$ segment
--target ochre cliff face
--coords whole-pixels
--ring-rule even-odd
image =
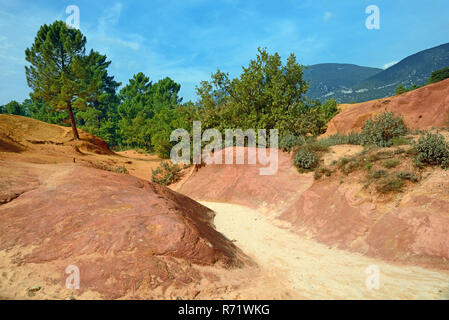
[[[148,288],[149,299],[155,288],[182,287],[190,283],[199,282],[204,276],[193,265],[218,265],[226,268],[240,266],[245,258],[234,245],[215,230],[211,222],[214,215],[212,211],[185,196],[153,183],[130,176],[69,164],[44,165],[1,161],[0,170],[21,178],[14,185],[13,194],[2,194],[4,204],[0,206],[0,250],[19,250],[20,254],[15,257],[15,264],[38,264],[45,268],[51,265],[55,272],[54,280],[64,286],[66,277],[65,268],[69,265],[76,265],[82,274],[83,289],[97,292],[106,298],[118,298],[143,288]],[[1,190],[11,190],[10,175],[4,174],[0,180]]]
[[[449,79],[417,89],[400,95],[351,105],[349,104],[340,105],[342,111],[329,122],[327,131],[324,136],[328,136],[338,133],[342,133],[346,134],[352,131],[359,132],[363,126],[364,122],[373,115],[387,111],[391,111],[396,115],[401,114],[407,127],[412,130],[415,129],[426,129],[442,127],[447,127],[449,124]]]
[[[411,186],[402,193],[388,200],[379,199],[379,195],[367,193],[363,188],[363,183],[353,178],[345,178],[345,183],[341,183],[338,177],[332,177],[314,181],[313,174],[299,174],[292,165],[289,154],[280,152],[279,169],[276,175],[266,177],[258,174],[259,165],[209,165],[195,173],[180,187],[179,192],[200,201],[230,202],[277,213],[279,219],[289,222],[291,229],[328,245],[388,260],[439,268],[449,269],[449,191],[449,172],[441,169],[429,169],[429,173],[419,184]]]

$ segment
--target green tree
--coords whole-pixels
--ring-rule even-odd
[[[149,78],[140,72],[130,79],[128,84],[123,87],[120,92],[120,98],[121,102],[118,108],[119,119],[118,123],[119,133],[124,144],[129,147],[139,147],[150,148],[151,144],[151,140],[148,130],[149,126],[147,120],[153,117],[154,113],[149,102],[149,94],[152,84]]]
[[[170,135],[173,130],[179,128],[189,128],[185,120],[189,118],[190,108],[184,107],[180,104],[182,100],[179,96],[179,91],[181,86],[168,77],[160,80],[155,83],[151,82],[149,78],[140,72],[132,77],[126,86],[124,86],[120,92],[121,103],[118,108],[119,119],[118,124],[119,132],[124,145],[128,147],[138,147],[153,150],[161,157],[168,157],[173,144],[170,140]]]
[[[396,86],[395,93],[397,95],[399,95],[404,93],[408,91],[402,84],[400,85],[397,87]]]
[[[256,60],[251,60],[248,67],[243,67],[243,72],[238,78],[230,79],[228,74],[219,70],[213,75],[211,82],[203,81],[197,89],[197,93],[200,98],[199,101],[204,127],[215,127],[219,129],[238,127],[244,129],[253,128],[278,129],[282,131],[289,130],[293,123],[296,116],[302,112],[304,106],[302,100],[303,94],[308,90],[308,85],[303,79],[303,73],[304,67],[298,64],[293,53],[289,56],[285,65],[282,64],[281,57],[276,53],[272,55],[264,49],[259,48]]]
[[[449,67],[448,67],[438,70],[432,72],[428,82],[429,84],[438,82],[446,79],[449,78]]]
[[[28,115],[32,118],[49,123],[63,125],[67,125],[66,121],[67,115],[67,110],[59,110],[51,107],[44,101],[40,99],[39,100],[29,99],[25,99],[22,104],[27,111]]]
[[[80,123],[80,127],[93,134],[102,138],[110,145],[117,145],[119,142],[119,138],[116,133],[118,129],[117,123],[118,119],[117,107],[120,101],[116,91],[120,84],[114,80],[114,77],[108,74],[107,69],[112,62],[107,60],[108,57],[92,50],[87,59],[89,59],[88,65],[92,66],[101,73],[101,86],[95,99],[89,104],[89,108],[85,108],[84,110],[78,110],[75,114]]]
[[[79,138],[73,108],[84,109],[87,104],[96,100],[101,93],[103,69],[94,63],[93,52],[91,51],[90,55],[86,55],[85,50],[86,38],[78,29],[69,29],[63,21],[56,21],[52,24],[41,26],[31,47],[25,50],[26,60],[31,64],[25,68],[28,85],[33,91],[30,95],[32,99],[41,99],[45,101],[52,107],[67,110],[75,140]]]
[[[4,113],[14,115],[19,115],[26,116],[27,114],[27,112],[23,105],[14,100],[11,101],[2,107],[2,112],[0,113]]]

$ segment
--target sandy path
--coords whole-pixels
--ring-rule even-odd
[[[296,292],[301,296],[314,299],[449,299],[449,273],[410,266],[395,265],[361,255],[333,248],[302,237],[278,226],[276,220],[256,211],[242,206],[224,203],[200,202],[216,212],[215,223],[217,230],[230,239],[235,240],[237,245],[258,263],[263,273],[278,276],[280,282],[287,284],[289,290]],[[376,280],[366,269],[370,267],[379,269],[379,289],[369,289],[366,283],[368,278]]]

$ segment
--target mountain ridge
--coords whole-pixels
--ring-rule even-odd
[[[304,72],[304,78],[310,82],[308,97],[312,99],[324,101],[332,97],[340,103],[360,102],[387,97],[395,94],[396,87],[400,85],[407,87],[413,84],[420,86],[426,84],[432,72],[439,69],[449,66],[449,43],[445,43],[434,47],[423,50],[408,56],[392,66],[384,70],[377,68],[366,67],[350,64],[345,64],[331,63],[312,65]],[[351,66],[351,70],[344,72],[340,72],[338,76],[334,75],[335,69],[337,65]],[[363,70],[358,77],[354,75],[356,69]],[[338,86],[334,83],[336,78],[342,80]],[[361,80],[360,75],[364,73],[369,75]]]

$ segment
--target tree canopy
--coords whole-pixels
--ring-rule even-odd
[[[72,108],[83,109],[90,103],[101,100],[104,86],[104,80],[106,69],[109,64],[101,61],[103,57],[92,50],[87,56],[85,51],[86,39],[78,29],[69,29],[63,21],[56,21],[52,24],[41,26],[31,47],[26,49],[25,56],[30,65],[25,67],[28,86],[34,91],[30,94],[33,99],[41,99],[47,102],[51,107],[59,109],[67,109],[75,139],[79,139]]]
[[[86,53],[86,37],[78,30],[68,28],[64,22],[56,20],[53,24],[41,26],[30,48],[25,50],[26,60],[30,63],[25,68],[28,85],[32,90],[30,97],[22,102],[12,101],[0,108],[0,112],[27,116],[50,123],[72,126],[75,139],[79,138],[77,126],[104,139],[111,147],[144,149],[155,152],[162,158],[168,158],[174,142],[170,141],[170,135],[174,129],[184,129],[191,133],[194,119],[202,122],[202,131],[213,127],[224,133],[225,129],[278,129],[281,135],[317,135],[324,132],[327,122],[338,112],[336,100],[329,100],[323,104],[306,98],[308,84],[303,78],[304,66],[300,65],[292,53],[284,62],[278,53],[271,54],[265,49],[259,48],[255,59],[251,60],[238,77],[230,78],[228,73],[217,70],[209,81],[202,81],[197,88],[198,102],[183,102],[180,93],[181,85],[167,77],[154,82],[142,72],[137,72],[123,87],[107,72],[111,63],[105,55],[93,50]]]
[[[304,134],[317,134],[322,131],[327,119],[336,114],[336,104],[334,100],[335,110],[326,109],[329,105],[324,108],[317,108],[321,104],[317,101],[310,101],[304,96],[308,88],[308,83],[302,78],[305,67],[297,63],[296,57],[292,54],[288,57],[284,66],[278,53],[269,54],[266,49],[259,48],[256,60],[251,60],[248,67],[243,67],[242,73],[238,78],[230,79],[228,74],[218,70],[212,76],[211,81],[203,81],[197,89],[199,100],[198,105],[203,123],[205,127],[213,127],[221,129],[230,128],[237,128],[246,129],[251,128],[278,129],[282,135],[287,133]],[[333,115],[323,114],[325,110]]]
[[[433,71],[430,77],[428,82],[429,84],[438,82],[446,79],[449,78],[449,67],[447,67],[439,70]]]

